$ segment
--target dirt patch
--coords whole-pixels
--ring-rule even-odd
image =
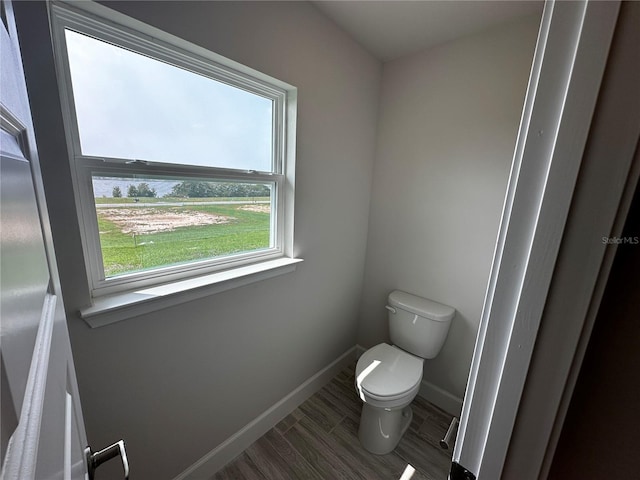
[[[98,214],[103,218],[116,224],[124,234],[134,234],[138,235],[172,231],[179,227],[210,225],[215,224],[225,224],[231,222],[235,218],[202,212],[192,211],[168,211],[150,208],[107,208],[98,210]]]
[[[251,205],[245,205],[237,208],[240,210],[262,213],[270,213],[271,211],[271,206],[268,204],[255,204]]]

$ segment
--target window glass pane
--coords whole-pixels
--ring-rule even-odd
[[[70,69],[82,154],[90,156],[123,158],[192,165],[263,171],[271,171],[273,101],[269,99],[70,30],[65,30]]]
[[[143,178],[132,176],[115,176],[93,175],[92,180],[105,278],[171,265],[182,264],[247,252],[254,252],[272,247],[274,243],[271,227],[272,193],[274,185],[270,183],[227,182],[172,178]]]

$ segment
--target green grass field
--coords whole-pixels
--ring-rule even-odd
[[[185,263],[202,259],[217,257],[234,253],[268,248],[270,244],[270,213],[242,210],[243,205],[209,205],[180,207],[170,206],[154,206],[145,208],[145,217],[174,212],[200,212],[208,214],[229,217],[228,223],[182,227],[178,227],[174,230],[143,234],[123,233],[123,228],[114,222],[107,219],[103,209],[97,209],[100,238],[105,274],[106,278],[161,266]],[[114,200],[131,200],[126,198]],[[118,203],[109,201],[103,203]],[[149,199],[159,201],[163,199]]]

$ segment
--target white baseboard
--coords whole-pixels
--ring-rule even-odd
[[[461,413],[463,400],[449,392],[423,379],[418,395],[448,413],[454,416],[459,417]],[[366,350],[365,348],[359,345],[355,345],[355,351],[356,357],[359,358]]]
[[[425,380],[423,380],[418,394],[423,398],[451,415],[459,418],[461,413],[463,400],[449,392]]]
[[[174,480],[201,480],[208,479],[262,436],[312,395],[322,388],[344,368],[350,364],[356,357],[357,347],[353,347],[337,359],[310,378],[263,413],[178,475]]]

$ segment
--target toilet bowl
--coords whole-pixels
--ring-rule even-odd
[[[424,358],[433,358],[438,354],[444,343],[455,310],[451,307],[399,291],[394,291],[389,296],[389,315],[391,338],[394,345],[383,343],[376,345],[365,352],[357,361],[355,386],[359,397],[363,402],[363,406],[359,429],[359,439],[364,448],[373,454],[385,454],[391,452],[397,445],[411,423],[412,415],[410,404],[418,393],[422,379]]]
[[[361,356],[356,366],[356,388],[360,398],[364,402],[359,431],[360,442],[368,451],[378,454],[385,454],[393,450],[412,421],[412,412],[409,406],[419,391],[422,375],[423,359],[412,355],[394,346],[383,343],[370,349]]]

